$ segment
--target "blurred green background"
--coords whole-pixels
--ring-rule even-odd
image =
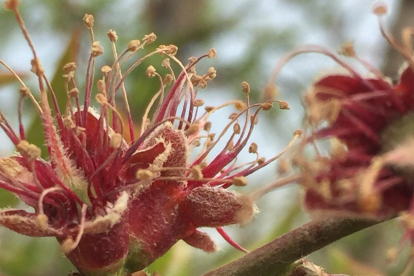
[[[77,55],[78,83],[82,85],[89,49],[88,33],[83,26],[82,16],[87,12],[95,16],[95,35],[107,51],[106,55],[98,60],[98,68],[111,61],[110,46],[105,33],[111,28],[119,35],[118,46],[121,50],[132,40],[154,31],[158,37],[156,44],[176,44],[179,48],[179,59],[205,54],[212,46],[218,51],[217,59],[202,62],[199,71],[215,66],[218,76],[201,95],[206,102],[212,104],[235,98],[242,98],[240,83],[245,80],[251,84],[253,101],[257,101],[271,71],[278,58],[295,47],[304,44],[320,44],[336,52],[345,41],[354,41],[356,50],[360,55],[394,79],[402,60],[392,51],[381,37],[375,16],[371,15],[371,6],[376,1],[272,0],[213,1],[175,0],[119,1],[109,0],[57,0],[53,1],[21,1],[21,10],[48,76],[54,80],[54,87],[60,97],[67,97],[62,90],[61,63]],[[397,245],[402,234],[398,222],[390,221],[348,237],[314,254],[310,258],[331,273],[344,273],[352,275],[399,275],[408,253],[402,254],[401,260],[395,264],[387,262],[385,256],[388,248]],[[269,157],[282,150],[292,136],[294,130],[300,128],[303,111],[301,97],[316,75],[336,69],[336,65],[328,59],[317,55],[307,55],[295,59],[287,65],[279,78],[280,99],[288,102],[292,110],[282,112],[274,110],[263,117],[252,140],[259,145],[259,152]],[[10,276],[45,276],[66,275],[73,268],[60,251],[57,242],[52,238],[27,238],[0,227],[0,273]],[[300,206],[301,193],[299,187],[286,187],[267,195],[258,202],[261,212],[253,223],[243,228],[233,227],[225,228],[237,242],[251,251],[309,220],[308,216]],[[217,254],[207,254],[179,242],[164,256],[151,265],[149,272],[158,271],[164,276],[193,276],[200,275],[242,255],[223,241],[214,230],[207,230],[222,248]],[[0,58],[25,77],[25,82],[35,90],[34,79],[30,73],[30,53],[11,12],[0,11]],[[158,84],[144,76],[145,69],[150,63],[161,70],[160,59],[156,58],[136,69],[127,82],[132,113],[137,123]],[[18,85],[10,82],[5,69],[0,68],[0,109],[12,124],[17,127],[17,111]],[[390,13],[385,19],[392,33],[398,37],[403,26],[414,25],[412,14],[414,10],[412,1],[389,1]],[[270,183],[277,178],[276,164],[249,177],[249,186],[239,191],[246,192]],[[42,146],[42,134],[32,106],[28,103],[24,108],[24,120],[33,142]],[[0,207],[25,207],[7,192],[0,191]],[[9,156],[14,150],[5,135],[1,134],[0,156]],[[249,160],[249,154],[243,153],[240,161]],[[220,126],[220,120],[213,119],[213,126]],[[149,51],[157,46],[150,45],[145,51]]]

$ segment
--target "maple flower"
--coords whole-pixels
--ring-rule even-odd
[[[215,58],[216,53],[214,49],[199,58],[191,58],[189,64],[183,65],[175,56],[178,49],[173,45],[160,45],[155,51],[138,58],[124,73],[120,70],[126,62],[132,60],[141,49],[156,40],[155,34],[146,35],[142,40],[132,40],[119,56],[116,50],[117,35],[111,29],[108,33],[114,55],[114,63],[101,68],[102,78],[95,83],[98,92],[94,92],[95,59],[104,53],[102,46],[95,40],[93,31],[94,17],[86,14],[83,20],[90,33],[92,47],[87,69],[83,104],[75,78],[76,65],[73,61],[64,66],[67,101],[65,110],[59,109],[55,94],[45,74],[17,7],[17,1],[8,0],[5,7],[14,12],[26,39],[33,53],[32,70],[37,77],[41,100],[37,101],[29,89],[6,63],[1,62],[22,84],[19,112],[19,129],[16,133],[2,113],[0,126],[16,147],[18,154],[0,160],[0,188],[13,192],[35,211],[8,209],[0,211],[0,224],[21,234],[36,237],[55,236],[60,243],[63,251],[82,275],[124,275],[143,269],[163,254],[181,239],[192,246],[211,253],[218,249],[207,233],[199,231],[199,227],[215,227],[232,246],[245,251],[226,234],[221,227],[227,225],[248,223],[257,211],[254,202],[264,191],[249,195],[241,195],[226,189],[233,185],[243,186],[247,184],[245,177],[275,160],[279,155],[266,161],[259,157],[257,144],[253,143],[248,150],[257,157],[251,162],[238,166],[235,161],[238,155],[246,146],[262,110],[268,110],[273,102],[251,104],[249,100],[250,87],[245,81],[241,85],[247,101],[234,100],[215,107],[207,106],[202,112],[204,101],[197,96],[199,88],[204,88],[217,74],[213,67],[202,75],[196,75],[195,66],[203,57]],[[144,113],[140,135],[136,139],[124,81],[131,71],[145,60],[156,54],[167,56],[161,65],[171,72],[163,77],[150,65],[146,71],[147,77],[158,78],[160,87]],[[39,148],[27,140],[22,122],[21,103],[26,97],[31,100],[42,120],[48,159],[43,159]],[[218,136],[211,132],[211,123],[207,120],[216,110],[233,105],[237,111],[230,116],[230,121]],[[232,134],[217,156],[211,154],[229,130]],[[116,104],[115,97],[121,93],[127,120],[123,120],[121,109]],[[183,69],[176,77],[170,65],[173,60]],[[90,105],[93,94],[99,106],[97,110]],[[279,102],[281,109],[288,109],[286,102]],[[128,142],[123,138],[123,133],[129,133]]]
[[[414,64],[412,38],[414,29],[406,28],[402,34],[402,43],[398,42],[385,31],[381,17],[386,11],[386,6],[380,3],[374,6],[374,11],[378,16],[381,32],[388,42],[403,55],[406,61],[401,70],[398,80],[394,83],[357,55],[351,43],[346,43],[340,53],[357,61],[369,71],[369,76],[362,76],[338,56],[319,46],[307,46],[289,54],[282,64],[292,57],[301,53],[316,52],[329,56],[344,68],[345,73],[334,73],[322,76],[313,85],[305,97],[306,113],[305,119],[311,131],[303,137],[300,153],[291,161],[298,166],[302,174],[300,181],[306,192],[304,202],[309,210],[317,213],[376,218],[382,219],[392,217],[406,210],[403,220],[408,229],[408,234],[414,239],[413,179],[414,133]],[[331,139],[330,155],[322,156],[319,142],[326,139]],[[317,152],[314,157],[309,158],[307,144]],[[275,77],[281,68],[280,64],[274,74]]]

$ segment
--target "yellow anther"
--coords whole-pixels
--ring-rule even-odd
[[[199,165],[192,167],[191,170],[192,177],[197,180],[199,180],[203,178],[203,175],[201,169]]]
[[[114,133],[116,134],[113,134],[111,138],[110,145],[112,148],[116,148],[116,149],[120,147],[122,143],[123,139],[122,135],[118,133]]]
[[[107,35],[110,41],[112,42],[116,42],[118,39],[118,37],[115,31],[111,29],[107,32]]]
[[[235,134],[240,134],[241,130],[241,128],[239,124],[237,123],[236,122],[233,126],[233,130]]]
[[[231,180],[233,180],[233,185],[236,186],[243,187],[241,186],[246,186],[248,183],[246,178],[242,176],[238,176],[240,177],[235,177]]]
[[[84,21],[87,28],[90,29],[93,27],[94,23],[94,19],[93,15],[89,14],[85,14],[83,18],[83,22]]]
[[[153,177],[153,173],[149,170],[145,169],[141,169],[137,171],[136,176],[138,179],[146,181],[151,180],[152,180],[154,176]]]
[[[128,44],[128,49],[130,52],[134,52],[138,50],[140,45],[140,41],[138,40],[131,40]]]
[[[189,136],[193,135],[197,133],[199,129],[199,124],[197,123],[193,123],[195,124],[192,124],[188,127],[186,131],[186,135]]]
[[[146,76],[150,78],[151,78],[155,76],[156,76],[156,69],[151,65],[147,68],[146,72]]]
[[[145,44],[150,44],[154,42],[157,38],[157,37],[154,33],[150,33],[150,34],[143,36],[145,37],[141,40],[145,42],[147,43]]]
[[[101,46],[99,41],[96,41],[92,43],[92,47],[91,52],[92,57],[96,57],[103,54],[103,47]]]
[[[36,216],[36,223],[38,227],[42,230],[46,230],[48,227],[48,217],[44,214],[40,214]]]
[[[241,101],[237,101],[234,105],[237,110],[241,111],[245,109],[246,108],[246,104],[245,103]]]
[[[66,63],[68,64],[64,65],[63,70],[67,73],[71,72],[76,71],[76,63],[74,62],[69,62],[71,63]]]
[[[208,57],[211,59],[215,58],[217,53],[215,49],[213,48],[212,48],[209,50]]]
[[[252,153],[256,154],[257,152],[258,147],[256,143],[252,143],[249,147],[248,152],[250,153]]]
[[[194,106],[196,107],[200,107],[200,106],[204,105],[204,100],[200,99],[196,99],[194,102]]]
[[[248,82],[244,81],[241,83],[242,89],[243,92],[248,94],[249,92],[250,94],[250,86]]]

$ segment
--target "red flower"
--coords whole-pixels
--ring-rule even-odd
[[[305,203],[308,209],[315,210],[332,210],[349,211],[353,213],[373,214],[381,216],[393,215],[402,210],[407,209],[412,199],[412,185],[402,169],[397,167],[403,163],[402,157],[410,151],[401,147],[411,146],[410,133],[404,133],[400,127],[408,127],[407,120],[412,117],[414,88],[414,75],[411,67],[406,67],[397,85],[392,85],[386,79],[370,78],[363,78],[357,75],[346,76],[342,75],[332,75],[324,77],[313,85],[312,92],[307,95],[308,117],[310,124],[315,127],[321,123],[322,128],[316,130],[309,140],[310,141],[332,137],[338,139],[332,146],[332,155],[328,158],[318,157],[312,162],[302,164],[301,168],[304,176],[303,183],[307,188]]]
[[[144,268],[165,252],[181,238],[190,245],[208,252],[216,251],[216,246],[207,234],[199,231],[198,227],[215,227],[234,246],[239,246],[228,238],[220,227],[231,224],[244,224],[252,218],[256,211],[252,197],[239,195],[226,189],[232,185],[243,185],[247,183],[244,177],[270,163],[273,159],[266,161],[258,157],[256,144],[251,145],[249,151],[257,155],[256,160],[244,166],[235,166],[235,159],[248,142],[260,111],[269,109],[272,104],[249,104],[249,88],[247,83],[243,83],[243,90],[247,96],[247,104],[240,101],[233,101],[218,107],[206,107],[206,112],[200,116],[203,101],[197,98],[198,87],[204,87],[217,74],[212,67],[202,76],[195,74],[195,66],[203,57],[215,57],[214,49],[200,58],[191,60],[176,78],[172,73],[162,78],[151,65],[147,70],[147,76],[159,78],[161,87],[145,113],[141,135],[135,140],[133,125],[123,82],[126,76],[147,57],[156,54],[169,56],[161,65],[170,69],[170,59],[175,60],[176,46],[160,46],[155,51],[140,59],[122,75],[119,65],[131,57],[135,52],[157,39],[154,34],[147,35],[141,41],[135,40],[131,41],[126,52],[115,58],[114,65],[102,67],[103,76],[97,83],[98,92],[95,97],[100,106],[98,111],[90,107],[93,91],[95,58],[103,53],[103,48],[93,38],[93,17],[87,14],[83,20],[91,31],[92,47],[86,78],[85,98],[82,106],[75,78],[76,64],[70,63],[64,67],[68,98],[67,109],[59,110],[53,90],[50,86],[54,113],[51,109],[45,89],[48,82],[33,47],[32,71],[38,76],[41,98],[41,105],[36,101],[28,88],[23,83],[21,99],[30,98],[35,105],[42,119],[49,159],[42,159],[40,149],[26,140],[19,109],[19,133],[15,133],[3,115],[1,119],[0,126],[13,142],[20,154],[0,160],[0,187],[14,193],[36,211],[32,212],[21,210],[4,210],[0,212],[0,224],[22,234],[36,237],[53,236],[57,238],[67,256],[83,275],[124,275]],[[211,124],[207,119],[215,110],[231,104],[240,112],[232,114],[229,125],[216,137],[210,132]],[[123,138],[124,124],[115,102],[116,93],[122,93],[128,118],[128,127],[131,141],[129,145]],[[233,132],[220,153],[213,157],[209,154],[232,126]],[[16,1],[7,1],[6,6],[14,11],[20,22],[22,21],[16,7]],[[151,119],[146,119],[157,98],[159,103]],[[202,148],[193,161],[189,161],[189,156],[194,156],[195,148],[202,143]],[[108,36],[114,46],[117,38],[115,32],[109,31]],[[164,89],[172,82],[171,87],[164,100]],[[238,125],[239,119],[245,120],[245,126]],[[23,32],[30,43],[30,38],[23,26]]]
[[[413,209],[413,163],[414,129],[412,124],[414,117],[414,63],[411,43],[408,38],[413,32],[407,29],[403,33],[403,44],[399,44],[392,38],[387,35],[380,21],[381,30],[385,37],[407,60],[397,83],[393,84],[373,67],[358,57],[351,44],[345,44],[342,53],[357,60],[370,71],[371,77],[363,77],[336,56],[320,48],[316,51],[326,54],[334,59],[348,71],[348,75],[334,74],[325,76],[315,82],[305,98],[307,111],[306,119],[313,133],[305,139],[305,143],[312,143],[316,149],[318,140],[333,138],[330,157],[324,157],[317,151],[316,157],[309,162],[302,158],[297,159],[303,177],[301,183],[306,187],[305,206],[312,211],[332,211],[344,214],[370,216],[383,218],[393,216],[404,210]],[[379,17],[385,13],[386,7],[381,4],[374,7],[374,11]]]

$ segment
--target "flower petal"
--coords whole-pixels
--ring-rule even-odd
[[[207,233],[196,230],[193,234],[190,235],[182,239],[189,245],[202,250],[206,252],[211,253],[218,251],[218,247],[217,246]]]
[[[240,196],[230,191],[220,188],[205,186],[204,186],[193,189],[186,199],[185,206],[186,212],[191,222],[197,227],[218,227],[237,223],[244,224],[250,220],[256,212],[256,206],[246,197]]]
[[[56,229],[49,227],[45,229],[38,224],[36,220],[36,215],[27,212],[23,210],[6,210],[0,212],[0,224],[18,233],[29,236],[34,237],[62,236],[63,234],[61,230]]]

